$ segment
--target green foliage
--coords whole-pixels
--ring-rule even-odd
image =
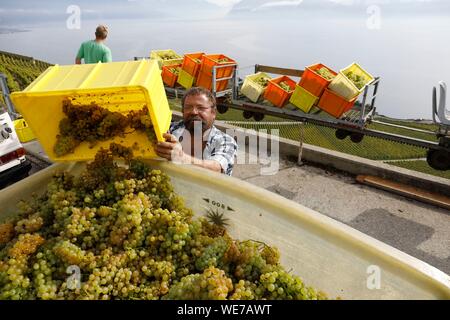
[[[450,179],[450,172],[449,170],[445,171],[439,171],[432,168],[431,168],[425,160],[419,160],[415,161],[405,161],[393,162],[389,162],[390,165],[393,165],[407,169],[417,171],[428,174],[444,178]]]
[[[377,123],[373,123],[368,126],[369,130],[370,129],[386,132],[401,135],[418,139],[430,141],[437,142],[438,140],[434,134],[430,134],[419,132],[414,131],[406,129],[394,127]],[[401,124],[404,126],[408,126],[412,128],[415,128],[407,124]]]
[[[415,121],[407,120],[403,120],[393,119],[381,116],[378,116],[374,118],[376,120],[393,124],[419,129],[423,130],[436,131],[438,130],[438,125],[435,124],[419,123]]]
[[[7,83],[9,88],[11,92],[22,90],[26,88],[36,78],[51,65],[47,63],[40,61],[18,56],[13,54],[9,54],[1,52],[0,55],[0,73],[4,73],[7,77]]]

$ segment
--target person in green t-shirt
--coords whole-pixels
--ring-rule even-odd
[[[81,64],[81,60],[84,59],[85,64],[101,62],[103,63],[112,61],[111,50],[103,43],[107,37],[108,33],[107,27],[103,25],[99,25],[96,29],[95,35],[97,39],[93,40],[89,40],[82,43],[77,54],[75,61],[76,64]]]

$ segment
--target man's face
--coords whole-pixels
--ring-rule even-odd
[[[193,133],[194,129],[194,122],[199,120],[202,124],[202,130],[205,131],[212,126],[216,116],[216,109],[212,107],[211,103],[208,99],[204,94],[200,94],[196,95],[191,95],[186,97],[183,109],[183,119],[186,129]]]

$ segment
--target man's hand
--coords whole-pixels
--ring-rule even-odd
[[[207,160],[197,159],[183,152],[182,147],[176,137],[166,132],[163,136],[166,141],[164,142],[158,142],[155,152],[161,157],[178,164],[191,164],[207,169],[218,172],[222,172],[222,168],[219,162],[215,160]]]
[[[175,136],[166,132],[163,136],[166,141],[164,142],[158,142],[156,149],[156,153],[161,157],[171,161],[183,163],[187,160],[188,155],[183,152],[181,145]]]

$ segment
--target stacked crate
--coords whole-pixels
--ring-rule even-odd
[[[319,63],[306,67],[302,76],[299,82],[296,86],[293,95],[291,96],[290,103],[291,103],[306,113],[308,113],[314,105],[316,105],[322,95],[332,80],[324,76],[319,73],[319,70],[327,70],[333,76],[338,75],[332,69],[322,64]]]
[[[268,86],[265,90],[264,94],[264,98],[269,101],[278,108],[282,108],[289,100],[295,88],[296,82],[287,76],[282,76],[277,78],[269,80]],[[287,88],[281,85],[282,83],[289,87]]]
[[[246,76],[243,84],[240,90],[240,92],[253,102],[256,103],[259,99],[264,93],[269,81],[271,78],[269,75],[263,72],[258,72],[258,73]]]
[[[191,53],[185,54],[183,60],[177,82],[186,89],[190,88],[195,84],[198,74],[200,70],[202,58],[204,53],[201,52],[197,53]]]
[[[234,60],[222,54],[214,54],[210,55],[203,55],[199,72],[198,77],[196,81],[196,86],[203,87],[209,90],[213,91],[213,68],[216,66],[224,66],[220,68],[216,68],[216,72],[215,76],[216,82],[216,86],[215,91],[218,92],[225,90],[227,88],[229,79],[217,80],[222,78],[231,77],[235,67],[236,63]]]
[[[178,79],[181,68],[181,64],[177,64],[175,65],[163,65],[162,68],[162,77],[163,81],[166,85],[170,87],[174,87]]]
[[[354,63],[341,70],[331,82],[319,101],[318,107],[337,118],[341,117],[346,112],[351,109],[361,93],[364,91],[365,87],[374,81],[374,77],[367,72],[357,63]],[[350,79],[350,75],[353,75],[359,79],[359,87]]]

